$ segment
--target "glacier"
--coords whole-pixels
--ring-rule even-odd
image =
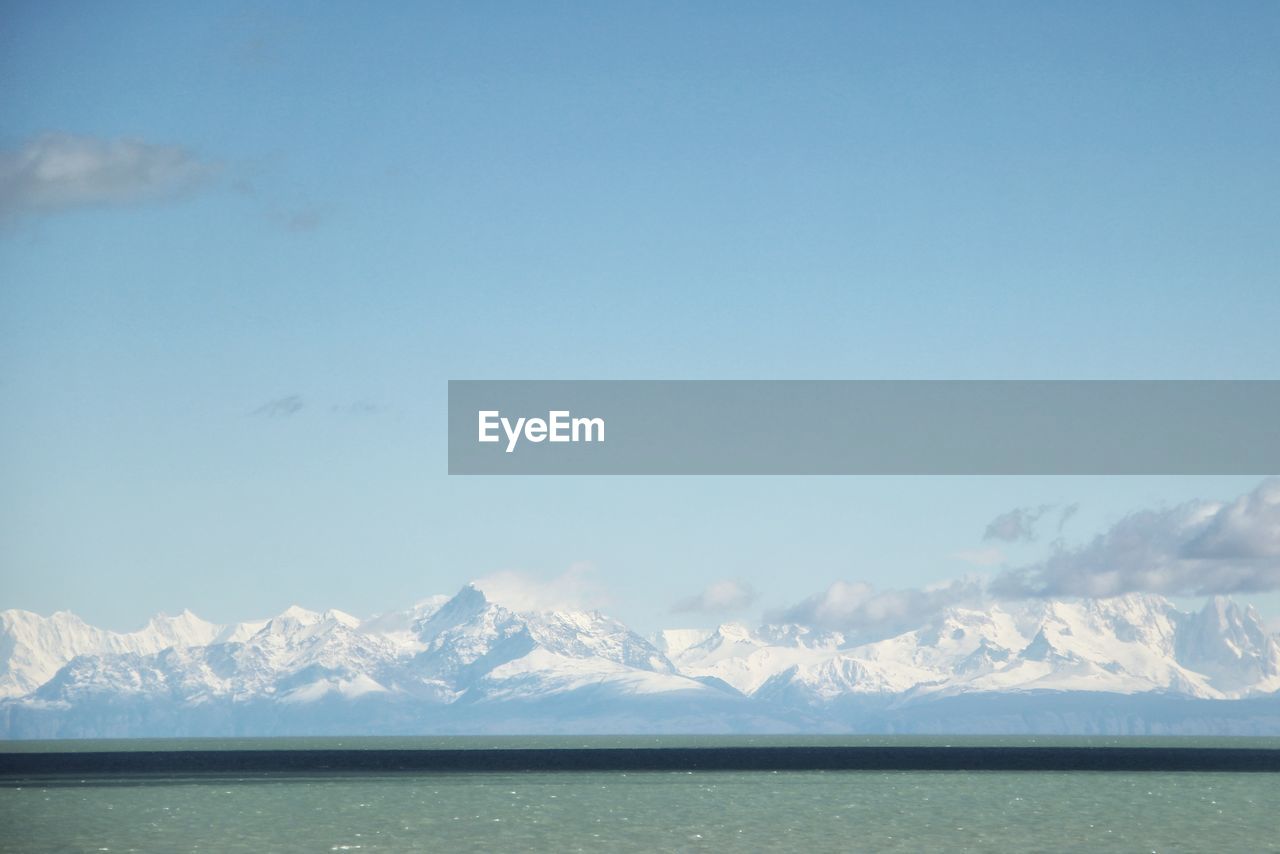
[[[1280,734],[1280,637],[1269,633],[1255,610],[1218,596],[1197,611],[1184,612],[1159,595],[1134,594],[1104,599],[995,601],[982,608],[949,608],[916,629],[871,641],[799,625],[722,624],[714,629],[667,629],[647,638],[597,610],[540,610],[470,583],[453,596],[431,596],[405,609],[362,619],[337,610],[318,612],[294,606],[269,619],[217,626],[186,611],[175,617],[157,616],[135,633],[98,630],[67,611],[44,617],[20,609],[0,612],[0,738],[73,738],[400,734],[672,733],[841,732],[888,733]]]

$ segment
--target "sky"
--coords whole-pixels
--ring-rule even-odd
[[[94,623],[123,630],[186,607],[219,622],[276,614],[292,603],[368,615],[494,576],[580,596],[642,629],[793,612],[815,596],[924,588],[1031,567],[1024,589],[1111,558],[1090,546],[1143,510],[1150,530],[1180,523],[1174,509],[1190,501],[1230,502],[1261,488],[1258,477],[852,478],[453,478],[446,476],[445,399],[448,379],[1275,379],[1280,359],[1280,7],[1273,3],[321,4],[5,2],[0,19],[0,607],[74,611]],[[1251,530],[1262,570],[1243,597],[1280,619],[1280,521],[1265,500]],[[989,525],[1019,508],[1037,518],[1029,536],[989,536]]]

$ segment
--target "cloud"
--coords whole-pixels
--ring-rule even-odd
[[[1074,503],[1060,507],[1052,504],[1044,504],[1034,507],[1024,507],[1016,508],[998,516],[988,524],[983,537],[984,540],[998,540],[1006,542],[1031,542],[1037,538],[1037,527],[1041,519],[1056,509],[1058,513],[1057,530],[1060,533],[1065,525],[1079,510],[1079,505]]]
[[[595,578],[593,566],[588,563],[576,563],[563,573],[550,579],[540,579],[521,571],[502,571],[484,577],[472,583],[490,600],[511,610],[540,612],[557,610],[588,611],[604,607],[609,600]]]
[[[27,141],[17,149],[0,151],[0,218],[49,213],[94,206],[125,205],[174,199],[190,193],[209,182],[218,170],[218,165],[199,159],[182,146],[149,143],[136,139],[111,140],[63,133],[47,133]]]
[[[948,607],[980,603],[984,597],[982,581],[974,578],[963,578],[923,588],[878,591],[866,582],[837,581],[828,588],[779,613],[769,616],[769,622],[792,623],[845,632],[858,640],[867,641],[891,636],[918,626]]]
[[[296,414],[305,408],[305,403],[301,395],[293,394],[268,401],[253,411],[252,415],[272,418],[289,417]]]
[[[1073,549],[1058,548],[1046,560],[1001,574],[992,584],[991,591],[1000,596],[1072,596],[1103,597],[1138,591],[1174,595],[1209,595],[1280,590],[1280,477],[1262,481],[1254,490],[1230,502],[1193,501],[1170,509],[1140,511],[1129,515],[1085,545]]]
[[[323,404],[317,405],[317,411],[326,411],[332,416],[363,417],[384,416],[395,412],[392,408],[364,399],[358,399],[349,403],[328,405],[327,410]],[[251,415],[270,418],[286,418],[297,414],[310,405],[300,394],[291,394],[270,400],[252,411]]]
[[[1042,505],[1038,507],[1022,507],[1011,510],[997,517],[989,523],[984,534],[983,540],[998,540],[1009,542],[1030,541],[1036,538],[1036,523],[1051,509],[1051,505]]]
[[[741,610],[751,605],[757,598],[757,592],[747,583],[730,579],[722,579],[709,585],[696,595],[682,600],[673,607],[672,611],[676,613],[696,612],[701,613],[721,613]]]

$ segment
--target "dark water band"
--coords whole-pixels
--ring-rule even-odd
[[[911,771],[1280,772],[1280,750],[1263,748],[993,747],[881,746],[835,747],[778,747],[555,748],[503,749],[227,750],[37,752],[0,754],[0,782],[50,778],[156,775],[364,774],[510,772],[691,771]]]

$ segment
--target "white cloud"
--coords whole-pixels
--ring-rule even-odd
[[[1104,597],[1137,591],[1176,595],[1207,595],[1280,590],[1280,478],[1269,478],[1254,490],[1230,502],[1194,501],[1169,509],[1134,512],[1078,549],[1059,548],[1044,561],[1001,574],[992,584],[992,592],[1004,596],[1075,596]]]
[[[680,601],[673,608],[674,612],[722,613],[742,610],[752,604],[758,598],[755,590],[745,582],[729,579],[722,579],[709,585],[696,595]]]
[[[869,583],[858,581],[837,581],[821,593],[811,596],[781,613],[770,616],[770,622],[795,623],[826,629],[841,630],[860,640],[871,640],[890,636],[916,627],[947,607],[980,603],[983,598],[983,585],[979,579],[964,578],[923,588],[877,591]]]
[[[19,148],[0,152],[0,217],[55,212],[90,206],[132,204],[178,198],[206,184],[217,173],[218,165],[199,159],[182,146],[149,143],[136,139],[111,140],[63,133],[47,133],[29,140]]]
[[[594,569],[589,563],[576,563],[563,573],[550,579],[540,579],[521,571],[501,571],[476,580],[473,584],[491,601],[514,611],[542,612],[547,611],[589,611],[605,607],[608,599],[594,577]]]

